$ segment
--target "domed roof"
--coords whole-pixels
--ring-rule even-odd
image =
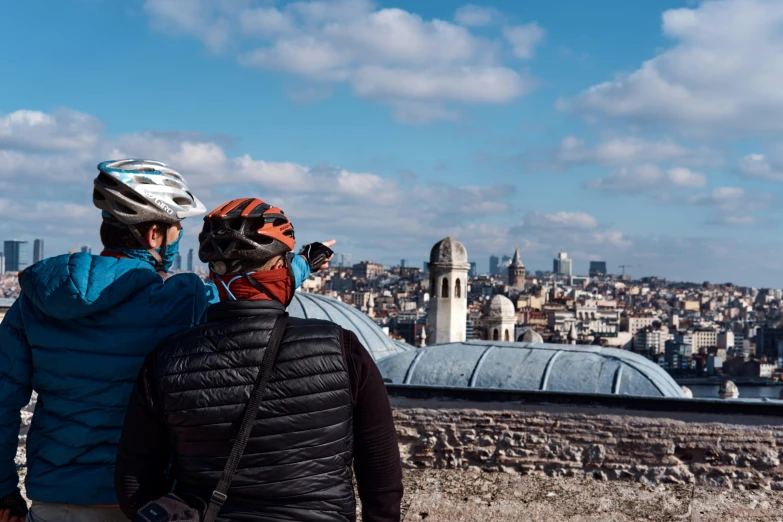
[[[463,265],[468,265],[468,258],[466,249],[460,242],[453,238],[447,237],[434,245],[431,251],[430,258],[430,263],[450,264]]]
[[[679,385],[658,365],[640,355],[614,348],[530,343],[504,343],[480,341],[436,345],[402,353],[380,361],[378,366],[384,378],[395,384],[475,388],[490,388],[526,391],[550,391],[568,393],[599,394],[683,398],[684,394]]]
[[[537,332],[531,328],[528,327],[522,334],[517,340],[522,342],[531,343],[543,343],[543,337]]]
[[[516,321],[516,315],[515,308],[511,300],[502,295],[498,294],[492,298],[489,304],[489,319]]]
[[[359,310],[336,299],[322,295],[297,291],[292,302],[287,309],[291,317],[319,319],[331,321],[355,333],[358,339],[376,361],[392,355],[401,353],[406,349],[404,343],[397,343],[388,337],[376,323]]]

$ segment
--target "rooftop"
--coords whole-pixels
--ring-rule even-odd
[[[319,319],[331,321],[356,334],[359,340],[377,362],[389,356],[405,352],[405,343],[397,343],[390,339],[375,322],[359,310],[336,299],[322,295],[297,291],[292,302],[287,309],[291,317]]]
[[[430,346],[426,348],[402,353],[379,362],[380,373],[393,384],[530,391],[544,391],[585,394],[613,394],[655,397],[684,397],[682,389],[660,366],[637,354],[613,348],[536,343],[512,343],[481,341],[471,341]]]

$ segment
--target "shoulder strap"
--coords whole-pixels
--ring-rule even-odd
[[[213,492],[203,522],[214,522],[227,497],[227,493],[241,458],[243,454],[261,403],[264,391],[268,383],[283,336],[288,323],[288,314],[284,313],[277,319],[271,332],[270,337],[250,399],[244,414],[241,426],[227,462],[217,486]]]

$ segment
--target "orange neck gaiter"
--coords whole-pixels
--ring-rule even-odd
[[[218,289],[220,301],[235,300],[274,300],[288,306],[293,298],[295,288],[291,272],[288,267],[278,269],[246,273],[251,278],[259,285],[260,289],[250,283],[245,275],[228,275],[220,276],[211,272],[209,277],[214,282]]]

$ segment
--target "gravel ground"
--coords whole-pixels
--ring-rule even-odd
[[[783,521],[783,492],[764,490],[745,491],[678,485],[653,486],[634,482],[606,482],[595,480],[525,476],[502,473],[467,472],[452,470],[406,470],[404,477],[406,492],[404,504],[405,514],[404,521],[452,522],[561,521],[635,521]]]

